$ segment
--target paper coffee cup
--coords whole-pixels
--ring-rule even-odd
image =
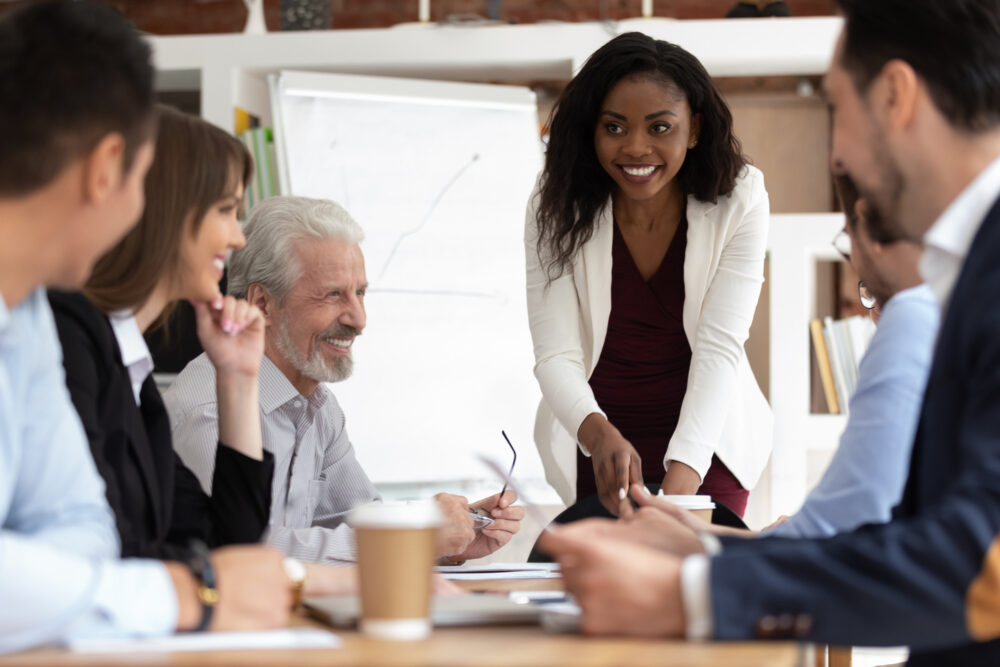
[[[663,494],[661,490],[658,497],[690,511],[697,516],[710,523],[715,505],[710,496],[706,495],[677,495]]]
[[[373,637],[392,640],[416,640],[426,638],[431,632],[430,608],[433,566],[435,561],[437,534],[442,518],[436,503],[432,500],[418,503],[373,503],[356,508],[349,514],[349,523],[354,528],[357,544],[361,602],[360,631]]]

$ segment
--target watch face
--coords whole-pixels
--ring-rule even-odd
[[[286,574],[292,582],[298,584],[303,582],[306,577],[306,569],[304,564],[296,558],[284,558],[283,563],[284,569]]]

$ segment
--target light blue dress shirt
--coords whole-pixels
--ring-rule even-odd
[[[61,350],[44,290],[38,290],[10,311],[0,295],[0,653],[53,641],[70,641],[75,638],[126,635],[156,635],[170,633],[176,624],[177,602],[172,584],[163,563],[141,560],[121,561],[113,514],[106,501],[103,484],[92,459],[83,429],[65,387]]]
[[[785,523],[767,531],[768,535],[787,537],[824,537],[851,530],[866,523],[884,523],[890,519],[891,511],[901,498],[908,473],[912,447],[940,320],[939,307],[930,288],[922,285],[896,294],[883,307],[876,331],[859,366],[857,388],[850,400],[848,422],[832,460],[817,486],[810,492],[800,510]]]

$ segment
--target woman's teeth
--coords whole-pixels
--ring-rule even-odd
[[[657,166],[628,167],[623,166],[622,169],[627,175],[639,177],[643,177],[651,175],[655,170]]]

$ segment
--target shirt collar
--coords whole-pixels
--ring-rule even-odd
[[[303,398],[280,369],[276,366],[272,360],[265,354],[262,359],[259,376],[260,405],[266,415],[296,399]],[[328,399],[329,391],[321,382],[308,398],[308,402],[315,408],[322,408]]]
[[[151,354],[134,316],[130,310],[119,310],[111,313],[108,318],[115,335],[123,362],[129,372],[130,378],[133,384],[140,385],[147,379],[154,366]]]
[[[997,158],[972,181],[949,205],[924,235],[925,252],[920,264],[921,275],[931,287],[942,306],[947,303],[965,258],[984,219],[1000,193],[1000,158]]]

